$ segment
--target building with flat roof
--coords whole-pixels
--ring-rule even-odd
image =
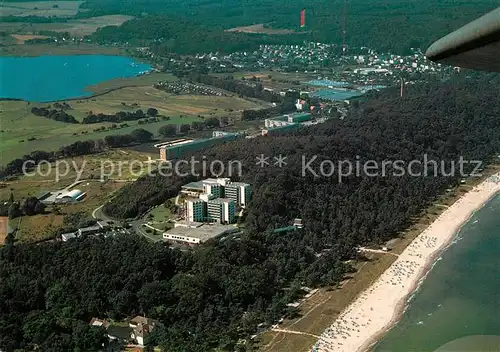
[[[289,123],[300,123],[304,122],[309,121],[312,119],[312,115],[309,113],[295,113],[293,114],[285,115],[289,119],[287,119]]]
[[[246,207],[249,202],[251,198],[251,188],[249,184],[245,183],[238,182],[234,182],[229,184],[225,188],[225,197],[229,199],[233,200],[238,207]]]
[[[172,241],[181,242],[189,244],[199,244],[207,241],[214,238],[227,234],[235,233],[240,231],[237,227],[225,225],[213,224],[206,224],[195,228],[181,227],[176,227],[172,229],[168,230],[163,233],[163,239],[168,241]]]
[[[209,220],[217,222],[223,224],[229,224],[234,223],[235,219],[235,203],[233,200],[225,198],[219,198],[208,201],[207,206],[207,217]]]
[[[177,227],[193,228],[197,228],[204,225],[203,224],[202,222],[193,222],[185,220],[179,220],[174,223],[174,228]]]
[[[190,199],[185,202],[186,214],[186,220],[190,222],[202,222],[205,220],[206,216],[206,207],[207,203],[204,200],[200,199]]]
[[[160,146],[160,160],[165,161],[170,160],[174,160],[180,158],[186,154],[198,151],[211,146],[229,141],[233,141],[240,138],[244,137],[244,134],[234,133],[227,133],[214,138],[203,139],[193,140],[184,140],[173,144],[169,144]]]
[[[40,201],[44,201],[46,199],[51,196],[51,192],[49,191],[44,191],[40,192],[37,196],[37,199]]]
[[[289,123],[289,124],[281,126],[264,129],[262,131],[262,136],[273,135],[290,130],[292,130],[297,129],[301,127],[301,125],[297,123]]]
[[[72,233],[67,233],[61,234],[61,238],[63,242],[66,242],[71,239],[77,238],[78,237],[77,233],[79,232],[70,232]]]
[[[210,178],[202,181],[203,187],[203,193],[208,194],[210,194],[218,198],[219,197],[224,197],[224,188],[230,181],[230,179],[226,178],[220,178],[216,179]]]
[[[289,125],[291,122],[288,121],[288,116],[278,116],[280,117],[276,117],[265,119],[265,127],[267,128],[271,128],[276,127]]]
[[[181,193],[193,198],[186,200],[184,204],[185,216],[186,221],[191,223],[196,222],[215,222],[224,224],[233,223],[235,219],[236,208],[245,207],[249,202],[251,198],[251,185],[240,182],[233,182],[228,178],[209,178],[204,180],[187,184],[182,187]]]

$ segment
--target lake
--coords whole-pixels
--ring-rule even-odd
[[[500,200],[500,196],[496,196],[472,217],[459,232],[452,245],[446,250],[415,294],[402,318],[374,348],[374,352],[405,352],[410,351],[443,352],[471,351],[475,352],[500,351]]]
[[[44,102],[89,96],[93,93],[85,89],[89,86],[113,79],[132,77],[151,69],[150,65],[139,63],[130,58],[121,56],[95,55],[76,55],[72,56],[50,56],[28,57],[0,57],[0,70],[1,75],[0,98],[20,99],[35,102]]]

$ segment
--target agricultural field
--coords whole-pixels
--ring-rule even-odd
[[[313,72],[309,73],[282,72],[276,71],[245,72],[237,72],[230,74],[236,79],[241,80],[242,78],[247,79],[251,79],[254,77],[258,78],[265,88],[269,88],[278,91],[284,91],[291,89],[305,88],[308,86],[302,82],[306,82],[318,78],[318,74]],[[227,76],[227,74],[218,74],[221,76]]]
[[[19,44],[24,44],[25,42],[26,41],[36,39],[46,39],[50,37],[42,35],[21,34],[12,34],[11,37],[16,40],[16,43]]]
[[[256,33],[274,35],[295,34],[299,33],[295,31],[288,29],[283,29],[267,28],[266,29],[265,24],[256,24],[254,25],[238,27],[237,27],[226,30],[228,32],[235,32],[252,33]]]
[[[118,26],[134,17],[130,16],[122,15],[107,15],[105,16],[101,16],[82,19],[73,19],[62,22],[44,23],[7,22],[1,23],[0,26],[0,31],[8,33],[13,37],[19,36],[20,35],[33,36],[32,38],[25,38],[28,39],[40,38],[37,34],[41,31],[68,32],[72,36],[80,38],[92,34],[99,28],[107,26]],[[18,44],[22,44],[20,41]]]
[[[124,15],[107,15],[103,16],[99,16],[85,19],[70,20],[64,24],[65,28],[54,30],[60,32],[67,32],[76,37],[81,37],[89,35],[95,32],[99,28],[107,26],[119,26],[125,22],[134,18],[135,17]]]
[[[105,94],[85,99],[67,101],[71,108],[68,112],[80,121],[90,110],[94,113],[114,114],[119,111],[134,111],[138,109],[145,111],[151,107],[157,108],[160,114],[171,118],[167,121],[161,120],[155,123],[138,125],[137,121],[127,121],[128,127],[97,132],[93,131],[101,126],[110,127],[112,123],[82,124],[69,124],[33,115],[30,110],[34,107],[45,107],[49,105],[19,101],[0,101],[0,130],[1,164],[5,164],[14,159],[34,150],[54,151],[63,145],[68,145],[78,140],[101,139],[107,135],[126,134],[138,128],[143,128],[156,135],[159,128],[166,124],[188,124],[200,120],[204,117],[219,116],[229,116],[238,117],[243,109],[258,108],[259,104],[235,97],[221,97],[186,95],[172,95],[149,86],[142,86],[117,89]],[[37,139],[29,141],[32,137]]]
[[[29,16],[52,17],[70,17],[77,14],[80,6],[84,1],[28,1],[26,2],[4,2],[0,3],[0,16]]]

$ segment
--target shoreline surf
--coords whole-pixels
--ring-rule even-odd
[[[441,214],[437,219],[415,238],[409,246],[401,253],[396,261],[366,290],[355,299],[323,333],[314,347],[313,351],[342,351],[349,352],[356,351],[360,352],[370,350],[400,319],[407,308],[412,295],[416,292],[443,252],[450,247],[462,228],[478,210],[500,192],[499,172],[469,191]]]

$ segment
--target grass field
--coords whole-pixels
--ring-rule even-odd
[[[340,289],[332,288],[323,288],[300,305],[300,317],[292,320],[286,320],[278,326],[280,330],[286,330],[292,332],[267,331],[258,336],[259,351],[270,352],[302,352],[309,351],[321,334],[352,301],[372,284],[397,258],[392,254],[399,254],[449,206],[456,202],[461,196],[490,175],[500,171],[500,165],[493,165],[485,170],[483,179],[468,179],[467,183],[441,196],[415,220],[414,224],[397,239],[392,242],[391,254],[366,253],[368,261],[355,263],[356,273],[343,282]]]
[[[260,106],[239,98],[185,95],[175,96],[149,86],[123,88],[92,98],[69,101],[72,109],[67,112],[77,119],[82,119],[88,112],[112,114],[121,111],[134,111],[138,109],[145,111],[150,107],[157,108],[161,115],[169,116],[171,120],[148,124],[138,125],[136,121],[127,122],[129,127],[99,132],[92,131],[101,126],[110,126],[110,123],[83,125],[85,124],[67,124],[31,114],[31,108],[35,106],[45,106],[49,104],[38,104],[19,101],[0,101],[0,132],[0,163],[4,164],[33,150],[53,151],[64,145],[68,145],[78,140],[100,139],[108,135],[129,133],[139,127],[156,134],[159,128],[166,124],[187,124],[201,119],[198,115],[206,117],[215,116],[237,116],[241,114],[241,110]],[[32,137],[37,139],[32,141],[26,140]],[[87,130],[88,134],[81,134]],[[132,106],[135,102],[139,105]]]
[[[144,218],[151,226],[157,229],[164,230],[169,229],[173,227],[173,223],[167,221],[172,218],[172,212],[167,208],[163,205],[159,205],[151,210]],[[175,198],[170,200],[174,203]]]
[[[65,32],[69,32],[72,36],[81,37],[92,34],[99,28],[107,26],[119,26],[123,23],[129,20],[135,18],[131,16],[121,15],[107,15],[103,16],[93,17],[86,19],[71,20],[64,23],[64,28],[59,29],[54,31]]]
[[[67,32],[72,36],[80,38],[93,33],[99,28],[107,26],[118,26],[134,17],[130,16],[122,15],[107,15],[105,16],[101,16],[82,19],[74,19],[63,22],[43,23],[13,22],[5,22],[0,24],[0,30],[4,32],[9,33],[13,36],[24,35],[35,35],[41,31]]]
[[[86,89],[94,94],[101,94],[113,90],[124,87],[133,87],[152,86],[156,83],[160,81],[168,82],[172,82],[177,80],[177,78],[171,74],[165,73],[153,73],[149,74],[135,77],[125,78],[119,78],[103,82],[96,85],[91,85]]]
[[[289,89],[295,89],[304,88],[308,85],[302,83],[318,77],[318,74],[312,73],[314,72],[306,73],[285,72],[273,71],[246,72],[236,72],[231,74],[235,79],[240,80],[243,78],[247,79],[251,79],[253,77],[259,78],[264,87],[274,89],[272,90],[281,91],[279,90],[285,91]],[[301,83],[300,85],[296,85],[291,82],[296,81]],[[227,74],[220,74],[220,76],[227,76]]]
[[[80,6],[84,1],[28,1],[26,2],[4,2],[0,3],[0,16],[21,16],[60,17],[69,17],[77,14]]]

